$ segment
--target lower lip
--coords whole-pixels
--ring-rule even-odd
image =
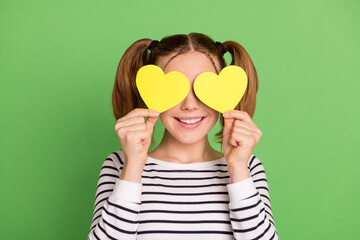
[[[175,119],[180,125],[182,127],[186,129],[192,129],[196,128],[202,123],[205,118],[205,116],[203,119],[197,122],[192,124],[188,124],[181,122],[175,118]]]

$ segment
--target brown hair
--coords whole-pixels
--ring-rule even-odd
[[[116,73],[114,86],[112,94],[112,99],[113,113],[116,120],[124,116],[136,108],[147,108],[138,91],[136,85],[136,75],[138,70],[143,66],[149,64],[154,64],[159,56],[167,56],[172,54],[178,52],[175,56],[170,59],[169,62],[179,54],[185,53],[191,51],[197,51],[206,53],[210,58],[214,66],[216,66],[211,56],[215,56],[216,60],[220,63],[220,72],[222,68],[226,67],[226,63],[222,53],[222,49],[209,36],[199,33],[189,33],[188,35],[182,34],[167,36],[161,39],[152,50],[148,53],[148,47],[152,40],[147,38],[141,39],[133,43],[124,53],[118,65]],[[248,83],[247,88],[241,100],[235,108],[235,110],[239,110],[247,112],[252,119],[255,112],[256,102],[256,94],[259,86],[257,73],[254,65],[249,55],[243,46],[234,41],[225,41],[223,44],[227,51],[231,54],[232,58],[230,65],[237,65],[244,69],[248,78]],[[224,124],[224,120],[221,114],[220,121],[222,130],[215,134],[218,143],[222,143],[222,135]],[[151,147],[154,141],[152,134]]]

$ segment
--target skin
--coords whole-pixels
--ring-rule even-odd
[[[224,151],[224,155],[211,147],[208,140],[207,135],[210,130],[216,123],[220,113],[210,108],[201,102],[196,96],[193,90],[193,83],[196,77],[201,73],[207,71],[216,72],[209,58],[202,53],[194,51],[179,55],[165,65],[173,55],[165,57],[159,58],[156,64],[163,69],[165,74],[171,71],[178,71],[184,73],[189,80],[191,88],[187,97],[180,103],[174,107],[160,114],[160,118],[165,127],[164,137],[158,147],[153,151],[148,153],[148,156],[165,161],[183,164],[184,163],[192,163],[208,161],[218,159],[224,156],[226,160],[231,183],[235,183],[250,178],[250,175],[247,163],[254,149],[263,134],[257,127],[247,112],[236,110],[230,110],[223,113],[224,125],[222,146]],[[140,183],[144,165],[134,164],[139,161],[129,161],[133,164],[126,164],[120,176],[120,179]],[[174,117],[184,117],[187,116],[206,116],[203,123],[198,127],[194,129],[185,129],[180,126]],[[216,69],[220,69],[219,63],[215,60]]]
[[[184,74],[189,80],[191,88],[187,97],[180,103],[174,107],[160,114],[160,118],[165,128],[164,134],[161,142],[157,148],[148,154],[150,157],[176,163],[193,163],[214,160],[223,157],[222,153],[213,149],[210,144],[207,137],[208,133],[216,123],[219,117],[219,113],[206,105],[199,100],[195,94],[193,88],[193,84],[196,77],[203,72],[216,72],[213,65],[207,55],[203,53],[194,51],[183,54],[177,56],[168,63],[168,61],[173,55],[158,58],[156,65],[162,68],[165,74],[172,71],[178,71]],[[182,128],[174,117],[187,117],[189,116],[206,116],[201,125],[194,129],[186,129]],[[216,62],[216,67],[220,70],[220,64]],[[168,65],[164,68],[167,63]]]

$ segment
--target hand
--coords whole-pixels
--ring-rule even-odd
[[[263,133],[257,127],[252,120],[248,113],[244,111],[235,110],[231,110],[224,113],[228,113],[228,116],[224,116],[224,124],[222,145],[223,147],[224,155],[227,161],[228,166],[235,166],[240,164],[246,166],[247,162],[251,155],[255,147],[259,141]]]
[[[138,161],[144,165],[148,157],[148,149],[151,142],[151,137],[153,129],[158,117],[159,116],[154,114],[158,111],[148,109],[136,108],[123,117],[117,120],[115,127],[115,130],[117,134],[126,160]],[[144,117],[148,117],[145,123]]]

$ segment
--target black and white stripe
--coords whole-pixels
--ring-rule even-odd
[[[230,179],[225,158],[206,162],[187,164],[180,164],[163,161],[149,157],[145,165],[142,175],[141,184],[118,179],[123,167],[124,153],[120,150],[110,154],[105,160],[101,169],[96,191],[94,209],[88,240],[102,239],[137,240],[160,240],[164,239],[181,240],[193,239],[220,240],[224,239],[234,240],[249,239],[274,240],[279,239],[274,222],[271,207],[267,180],[264,168],[260,160],[253,155],[249,158],[248,167],[251,177],[240,182],[230,183]]]

